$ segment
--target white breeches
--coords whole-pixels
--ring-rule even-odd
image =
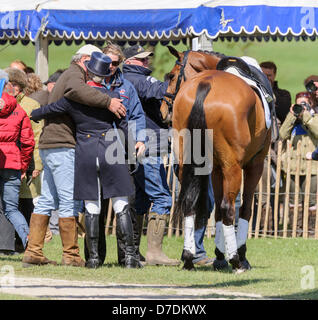
[[[101,198],[100,196],[101,192],[100,179],[99,174],[100,176],[100,170],[98,158],[96,160],[96,166],[98,174],[97,178],[98,180],[98,200],[85,200],[85,207],[89,214],[100,214],[101,210]],[[124,196],[122,197],[115,197],[111,198],[112,202],[112,206],[115,213],[116,214],[122,211],[127,204],[128,206],[128,196]]]

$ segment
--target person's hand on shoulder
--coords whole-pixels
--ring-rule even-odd
[[[123,106],[122,101],[124,100],[116,98],[112,98],[111,101],[110,105],[109,105],[108,109],[116,115],[116,117],[120,119],[121,118],[126,116],[126,109],[124,105]]]

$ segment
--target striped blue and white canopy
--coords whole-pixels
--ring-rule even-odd
[[[212,39],[222,36],[302,36],[317,37],[318,17],[318,0],[288,0],[284,1],[262,0],[217,0],[213,1],[195,0],[159,0],[122,0],[118,1],[98,0],[0,0],[0,39],[25,39],[34,41],[37,35],[41,32],[51,39],[70,40],[121,40],[125,41],[174,40],[199,36],[203,34]]]

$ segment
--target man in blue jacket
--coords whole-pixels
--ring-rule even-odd
[[[146,259],[147,263],[152,264],[164,264],[173,265],[177,262],[168,258],[161,250],[164,231],[166,220],[169,215],[171,207],[171,198],[168,186],[166,182],[166,174],[160,157],[158,156],[156,164],[146,165],[140,166],[140,169],[136,176],[137,182],[144,187],[143,192],[136,193],[136,206],[137,214],[142,215],[148,211],[151,202],[153,202],[152,211],[149,216],[149,221],[147,233],[148,249]],[[167,90],[168,86],[168,82],[162,82],[151,76],[152,71],[148,66],[148,59],[153,53],[145,51],[140,45],[135,45],[124,50],[124,54],[126,58],[123,68],[124,77],[130,81],[136,89],[143,108],[146,114],[146,126],[156,132],[159,138],[160,129],[168,129],[167,124],[163,123],[161,116],[160,109],[161,101]],[[213,260],[207,257],[203,244],[203,240],[206,227],[195,231],[196,254],[193,261],[194,265],[212,265]],[[211,182],[209,192],[209,212],[213,211],[214,199]],[[160,140],[158,137],[157,142],[157,150],[160,151]],[[162,182],[158,184],[158,176]],[[161,135],[160,139],[166,138]],[[150,149],[153,149],[150,143]],[[149,155],[155,157],[158,155]]]
[[[160,110],[161,99],[166,92],[168,86],[168,82],[160,82],[150,76],[151,71],[148,67],[148,58],[151,52],[145,52],[141,46],[137,45],[124,50],[124,54],[127,59],[123,67],[124,77],[133,84],[137,92],[146,116],[146,128],[153,133],[153,137],[148,136],[146,155],[135,176],[136,195],[135,204],[137,215],[141,217],[147,213],[152,203],[152,207],[148,217],[146,262],[150,265],[178,265],[181,261],[168,258],[162,250],[162,244],[166,225],[169,220],[170,211],[172,204],[172,200],[167,181],[166,173],[162,159],[160,155],[160,139],[166,141],[161,141],[161,145],[167,144],[168,140],[168,125],[162,122]],[[166,132],[166,136],[162,137],[162,132]],[[166,129],[165,131],[160,129]]]

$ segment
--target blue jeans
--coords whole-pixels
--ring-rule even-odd
[[[167,179],[166,172],[164,166],[160,157],[148,157],[144,159],[142,166],[141,164],[140,164],[134,178],[136,190],[136,201],[135,205],[137,214],[143,214],[149,211],[152,202],[153,204],[151,211],[160,214],[170,214],[170,210],[172,205],[172,200],[168,185],[166,179]]]
[[[29,228],[27,222],[24,217],[22,213],[18,209],[19,200],[19,196],[21,181],[21,173],[19,170],[7,169],[0,169],[0,193],[2,196],[3,210],[6,217],[12,224],[22,241],[24,248],[25,248],[27,241],[27,237],[29,233]]]
[[[195,243],[196,249],[196,253],[193,258],[192,262],[195,263],[199,261],[208,257],[205,250],[203,243],[205,233],[206,229],[206,225],[205,225],[199,229],[196,229],[194,233]],[[209,218],[214,207],[214,203],[215,203],[213,190],[212,185],[211,176],[209,177],[208,192],[208,210],[209,214],[207,218]]]
[[[37,214],[41,214],[51,216],[51,211],[58,209],[59,217],[62,218],[77,216],[81,205],[81,201],[73,200],[74,180],[75,149],[71,148],[53,148],[51,149],[40,149],[40,155],[43,165],[41,192],[41,195],[33,211]]]

